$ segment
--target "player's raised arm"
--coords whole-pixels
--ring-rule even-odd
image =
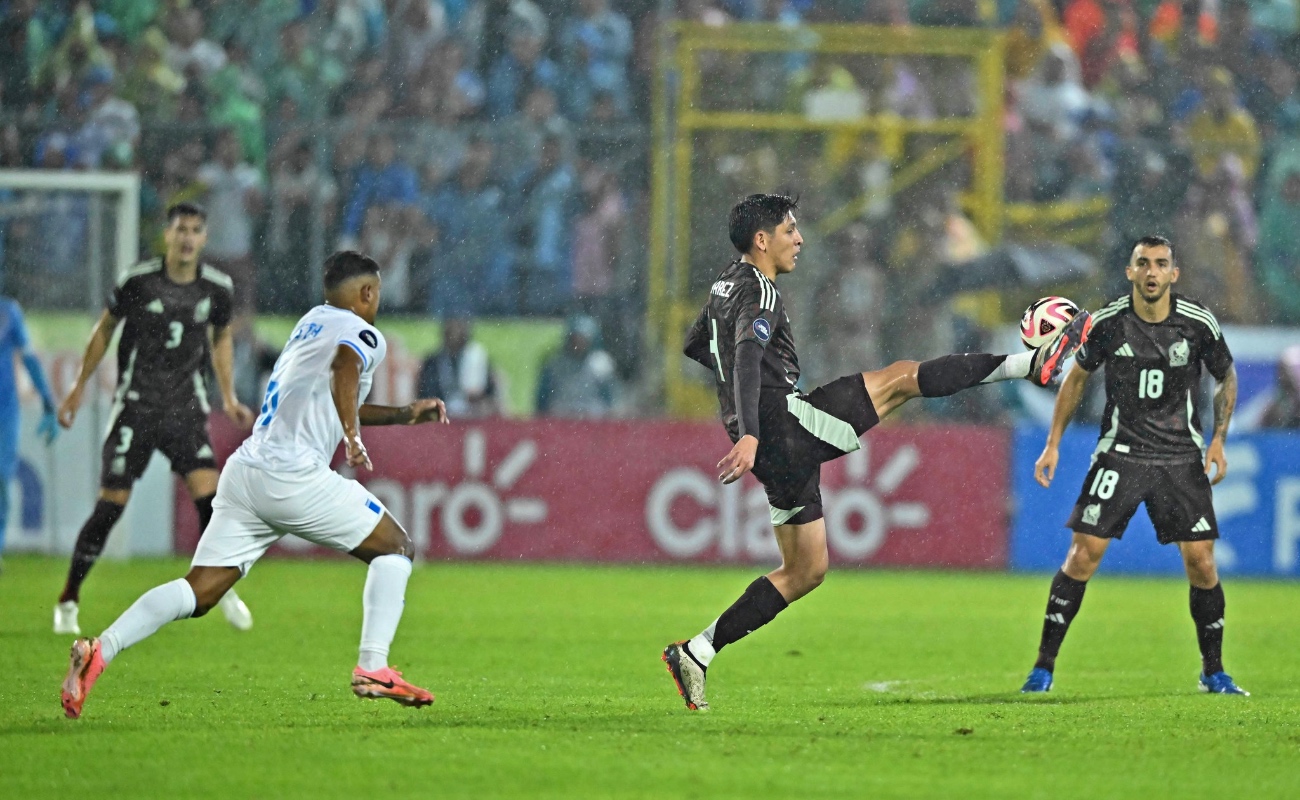
[[[58,411],[59,423],[65,428],[71,428],[83,399],[84,390],[106,353],[114,332],[121,320],[106,309],[95,324],[86,347],[78,376],[72,388],[60,406]]]
[[[233,351],[233,336],[229,325],[210,328],[211,344],[211,361],[221,395],[224,413],[237,425],[246,430],[251,428],[255,416],[251,410],[239,400],[234,390],[233,369],[234,358]]]
[[[1217,484],[1226,477],[1228,466],[1224,447],[1229,424],[1236,405],[1238,388],[1237,374],[1234,366],[1230,365],[1222,380],[1217,381],[1213,399],[1214,417],[1213,435],[1205,456],[1204,472],[1210,476],[1212,464],[1217,470],[1211,479],[1211,485]]]
[[[1076,364],[1063,381],[1055,402],[1052,420],[1045,448],[1035,464],[1035,478],[1040,485],[1047,487],[1051,484],[1059,458],[1059,445],[1064,432],[1082,400],[1087,382],[1091,374],[1088,370]]]
[[[340,344],[337,348],[330,367],[331,373],[330,387],[334,405],[344,432],[344,443],[348,466],[355,467],[364,466],[368,469],[374,469],[360,436],[359,401],[360,383],[364,362],[359,352],[349,344]]]

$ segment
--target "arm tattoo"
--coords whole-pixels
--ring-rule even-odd
[[[1231,365],[1223,380],[1219,382],[1215,392],[1213,401],[1214,413],[1214,429],[1213,436],[1225,440],[1229,424],[1237,399],[1237,375],[1234,367]]]

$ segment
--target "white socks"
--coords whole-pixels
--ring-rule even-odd
[[[1007,355],[1004,361],[980,382],[985,384],[1007,380],[1028,378],[1032,366],[1032,362],[1036,351],[1029,351],[1025,352]]]
[[[412,568],[411,560],[401,555],[391,554],[377,557],[370,562],[363,595],[363,621],[358,666],[365,671],[374,671],[388,666],[388,653],[404,609],[404,594]]]
[[[196,597],[191,586],[185,579],[181,578],[154,588],[144,594],[107,629],[101,635],[102,657],[107,665],[118,653],[152,635],[166,623],[191,617],[196,607]]]
[[[713,637],[717,619],[708,628],[689,641],[687,645],[690,654],[699,664],[707,669],[716,652],[713,643]]]

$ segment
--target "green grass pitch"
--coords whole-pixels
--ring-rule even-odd
[[[840,571],[769,626],[720,655],[710,675],[711,712],[687,713],[658,658],[665,643],[694,633],[737,596],[757,570],[453,564],[424,564],[414,573],[392,661],[439,697],[432,709],[353,699],[347,687],[359,631],[364,568],[343,561],[261,563],[240,588],[257,617],[254,631],[240,635],[217,615],[176,624],[119,657],[99,682],[80,722],[63,719],[57,697],[69,643],[47,629],[64,562],[14,556],[0,580],[0,793],[6,797],[626,797],[1296,798],[1300,784],[1300,585],[1228,580],[1227,667],[1254,697],[1209,697],[1194,691],[1198,660],[1184,581],[1097,578],[1057,665],[1057,688],[1047,697],[1025,698],[1016,691],[1031,663],[1047,588],[1045,576]],[[82,627],[97,632],[143,590],[182,573],[181,560],[100,564],[83,594]]]

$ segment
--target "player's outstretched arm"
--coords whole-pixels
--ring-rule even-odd
[[[360,380],[364,364],[360,355],[351,345],[342,344],[337,347],[335,356],[331,364],[331,392],[337,414],[344,432],[344,442],[347,464],[352,467],[374,469],[360,436],[359,401]]]
[[[1213,400],[1214,414],[1214,426],[1212,438],[1206,453],[1204,471],[1207,476],[1211,474],[1211,466],[1215,466],[1215,472],[1211,480],[1211,485],[1217,484],[1226,477],[1228,467],[1225,451],[1226,437],[1231,417],[1235,409],[1238,388],[1235,366],[1231,366],[1222,380],[1217,382]]]
[[[364,426],[387,425],[411,425],[437,421],[446,425],[449,421],[444,401],[436,398],[418,400],[406,406],[398,407],[364,404],[359,410],[360,423]]]
[[[1059,444],[1064,432],[1082,400],[1090,372],[1076,364],[1063,381],[1055,402],[1051,426],[1045,448],[1035,464],[1035,478],[1040,485],[1047,488],[1052,482],[1059,458]]]
[[[120,320],[108,311],[104,311],[92,330],[83,358],[78,376],[74,385],[59,408],[58,415],[59,424],[66,428],[71,428],[83,399],[84,390],[105,355],[114,332]]]
[[[224,413],[237,425],[246,430],[251,428],[254,421],[254,413],[240,401],[234,391],[233,368],[234,361],[233,348],[233,337],[229,326],[210,328],[211,342],[211,361],[221,395]]]

